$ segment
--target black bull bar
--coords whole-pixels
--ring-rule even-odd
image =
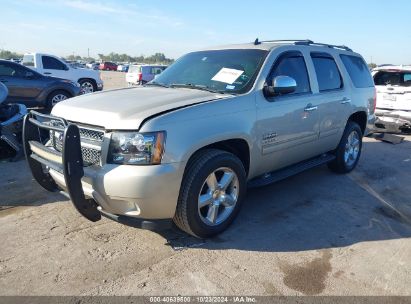
[[[26,159],[34,179],[45,189],[52,192],[59,191],[59,189],[49,172],[45,170],[44,166],[51,168],[63,174],[66,187],[66,191],[75,207],[79,213],[91,221],[95,222],[101,219],[101,214],[97,207],[98,206],[94,200],[85,197],[81,182],[84,172],[79,129],[75,124],[71,124],[61,118],[32,111],[24,117],[23,128],[23,146]],[[62,153],[43,145],[42,134],[43,130],[60,132],[63,136]]]

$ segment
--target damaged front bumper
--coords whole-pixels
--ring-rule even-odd
[[[376,109],[375,114],[376,114],[375,129],[376,131],[385,132],[389,132],[398,133],[404,131],[411,130],[411,111],[392,110],[380,109]]]
[[[35,180],[44,188],[50,191],[60,191],[70,199],[77,210],[85,217],[91,221],[99,221],[102,215],[116,221],[136,227],[147,229],[167,228],[171,226],[171,219],[174,215],[179,187],[177,176],[180,176],[179,167],[175,164],[168,164],[153,166],[133,166],[105,164],[93,165],[87,166],[87,162],[82,154],[84,139],[82,135],[83,129],[58,117],[41,114],[33,111],[25,117],[23,129],[24,150],[28,164]],[[40,135],[45,132],[55,131],[62,135],[62,148],[60,152],[45,144]],[[170,187],[158,187],[159,183]],[[172,202],[175,197],[175,204]]]

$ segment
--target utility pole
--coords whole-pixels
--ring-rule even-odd
[[[87,50],[88,55],[87,58],[90,58],[89,51],[89,47]]]

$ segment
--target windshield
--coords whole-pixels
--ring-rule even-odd
[[[375,74],[374,79],[375,85],[384,86],[388,85],[395,86],[403,86],[410,87],[411,85],[411,71],[380,71]]]
[[[254,82],[258,72],[268,52],[264,50],[244,49],[221,50],[203,51],[190,53],[180,58],[151,82],[173,87],[184,86],[196,88],[205,88],[224,93],[242,93],[246,92],[250,89]]]

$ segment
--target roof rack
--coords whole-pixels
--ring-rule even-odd
[[[322,46],[330,48],[339,49],[340,49],[352,52],[353,50],[350,48],[344,45],[336,45],[320,43],[317,43],[313,41],[308,39],[302,40],[269,40],[259,41],[258,38],[254,41],[255,46],[256,45],[263,43],[268,43],[272,42],[277,43],[292,43],[296,45],[305,45]]]

